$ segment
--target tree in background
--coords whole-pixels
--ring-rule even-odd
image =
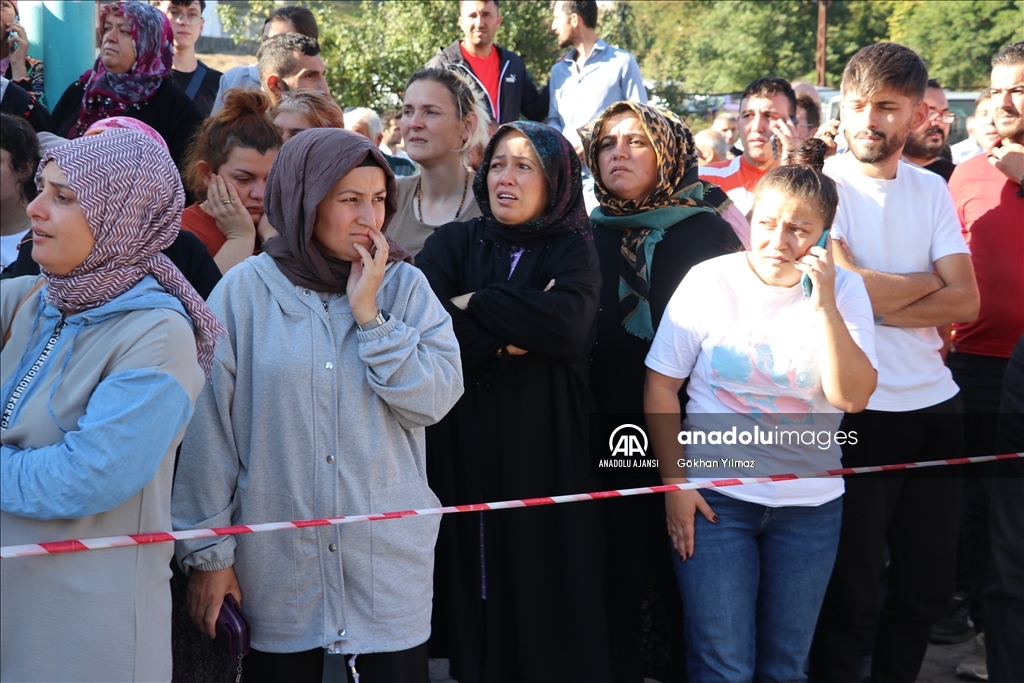
[[[1024,39],[1024,3],[1020,0],[962,0],[958,2],[915,1],[902,3],[892,15],[889,25],[891,39],[911,47],[921,55],[928,67],[930,76],[938,79],[945,87],[955,89],[973,89],[988,86],[991,57],[1006,44]]]
[[[739,92],[754,78],[770,74],[792,79],[813,79],[816,43],[817,3],[812,0],[734,1],[695,0],[677,1],[632,0],[602,8],[598,30],[609,42],[634,53],[654,94],[671,108],[686,113],[694,94]],[[962,0],[957,2],[928,0],[834,0],[828,9],[827,83],[838,88],[844,66],[857,49],[881,40],[896,40],[920,52],[932,74],[950,88],[979,88],[988,82],[990,56],[1009,41],[1024,39],[1024,0]],[[379,110],[398,105],[407,78],[442,48],[461,36],[457,27],[458,5],[455,0],[293,0],[310,8],[318,18],[328,81],[335,97],[343,106],[369,106]],[[501,0],[503,22],[497,42],[520,53],[538,86],[546,82],[551,66],[561,55],[549,30],[551,18],[548,2],[537,0]],[[227,34],[242,40],[258,37],[265,15],[284,2],[249,0],[219,3],[219,13]]]
[[[631,3],[638,28],[633,32],[648,36],[646,43],[624,46],[637,54],[645,77],[660,82],[673,82],[689,93],[726,93],[742,91],[753,79],[767,75],[777,75],[793,80],[802,78],[813,80],[817,23],[817,3],[804,0],[717,2],[709,0],[669,3],[645,1]],[[888,19],[895,1],[838,0],[829,7],[827,60],[829,85],[837,88],[845,62],[861,47],[885,39],[888,33]]]
[[[373,2],[335,2],[316,0],[296,3],[309,7],[318,19],[322,52],[327,68],[327,79],[335,99],[343,106],[368,106],[378,111],[398,105],[406,82],[413,72],[423,67],[436,52],[461,36],[458,26],[458,3],[451,0],[381,0]],[[550,32],[551,13],[547,3],[528,0],[506,0],[501,3],[503,23],[498,35],[498,44],[521,53],[531,74],[539,84],[545,83],[551,66],[561,54]],[[226,32],[237,39],[245,37],[248,24],[262,26],[264,17],[282,3],[271,0],[249,0],[245,2],[219,3],[219,13]]]
[[[272,11],[286,4],[302,5],[310,9],[316,17],[320,27],[332,26],[357,10],[359,5],[359,0],[299,0],[295,2],[277,2],[273,0],[220,0],[216,8],[224,32],[238,42],[249,42],[258,43],[260,38],[265,19]]]

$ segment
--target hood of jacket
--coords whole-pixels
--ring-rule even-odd
[[[164,290],[152,275],[147,275],[130,289],[103,305],[65,317],[68,325],[82,324],[89,325],[103,322],[115,316],[131,311],[157,309],[171,309],[181,314],[191,323],[191,319],[178,299]],[[47,303],[42,307],[42,317],[49,319],[60,319],[63,314],[59,309]],[[45,286],[39,293],[45,303]]]

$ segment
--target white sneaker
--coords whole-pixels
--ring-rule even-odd
[[[956,669],[956,674],[962,678],[970,680],[976,680],[987,681],[989,677],[987,670],[985,639],[985,633],[979,633],[975,639],[975,645],[972,653],[963,659],[958,665]]]

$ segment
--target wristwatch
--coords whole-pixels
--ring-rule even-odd
[[[385,323],[389,321],[390,317],[389,313],[383,309],[379,309],[375,318],[363,325],[357,325],[357,326],[361,332],[365,332],[370,331],[385,324]]]

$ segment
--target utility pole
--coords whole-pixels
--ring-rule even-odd
[[[827,7],[831,4],[831,0],[818,0],[818,16],[817,37],[816,60],[816,85],[820,87],[826,87],[826,48],[827,26]]]

